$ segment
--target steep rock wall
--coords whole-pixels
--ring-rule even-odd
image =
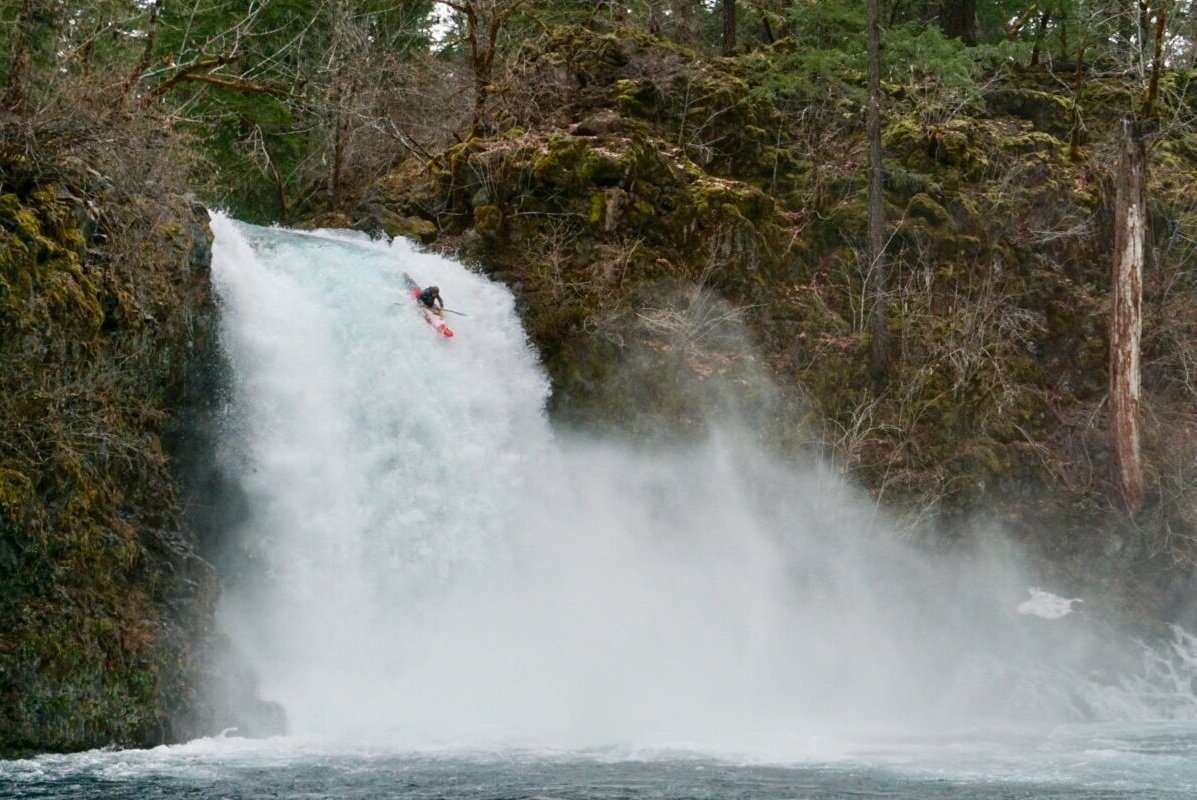
[[[177,455],[190,442],[188,408],[196,403],[216,353],[215,308],[209,283],[210,243],[206,211],[192,201],[148,184],[142,192],[119,191],[96,170],[65,158],[51,179],[33,180],[6,173],[0,188],[0,753],[67,750],[111,744],[148,745],[188,736],[202,727],[200,687],[205,650],[213,643],[212,622],[217,586],[212,567],[201,557],[196,533],[185,521]]]

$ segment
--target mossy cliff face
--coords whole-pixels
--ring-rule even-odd
[[[191,384],[215,352],[214,309],[209,286],[210,237],[204,209],[174,195],[119,195],[101,174],[78,165],[64,167],[54,182],[6,181],[0,187],[0,753],[75,749],[112,744],[149,745],[190,733],[172,721],[194,715],[200,646],[210,635],[217,583],[181,516],[180,484],[172,467],[172,445],[182,441]]]
[[[1193,384],[1185,367],[1197,350],[1197,290],[1182,257],[1197,229],[1190,178],[1197,168],[1195,134],[1168,129],[1153,143],[1151,187],[1155,263],[1147,278],[1145,307],[1147,458],[1153,472],[1154,503],[1133,525],[1120,513],[1111,477],[1103,411],[1117,109],[1133,106],[1135,91],[1116,82],[1086,78],[1075,103],[1086,123],[1078,129],[1071,92],[1042,70],[1012,70],[966,102],[944,101],[934,81],[887,89],[884,138],[887,217],[892,228],[889,326],[897,344],[892,377],[878,390],[867,371],[865,152],[859,94],[798,98],[772,90],[786,57],[785,43],[732,59],[706,59],[646,36],[565,28],[522,53],[507,83],[494,93],[491,131],[428,159],[407,161],[379,181],[352,221],[363,229],[413,237],[473,261],[514,288],[554,385],[553,410],[558,419],[640,432],[678,425],[691,428],[730,397],[747,398],[766,439],[786,450],[821,443],[886,505],[913,520],[993,517],[1043,555],[1057,585],[1109,590],[1137,613],[1173,616],[1194,554],[1175,531],[1197,531]],[[1161,94],[1169,113],[1194,111],[1184,75],[1170,75]]]
[[[725,70],[697,71],[691,55],[646,37],[596,35],[580,28],[555,30],[546,48],[523,54],[508,107],[530,110],[526,115],[499,114],[499,132],[452,147],[429,162],[409,161],[381,180],[355,217],[356,226],[433,243],[475,260],[517,289],[526,324],[554,380],[553,409],[558,419],[648,433],[700,426],[711,407],[731,402],[762,421],[779,400],[766,382],[764,364],[744,359],[743,313],[723,300],[761,297],[789,274],[793,219],[759,181],[747,180],[736,168],[751,163],[755,178],[771,174],[759,133],[778,118],[768,104],[748,98],[748,83]],[[681,112],[695,131],[670,131],[668,120]]]

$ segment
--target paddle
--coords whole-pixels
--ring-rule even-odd
[[[468,317],[469,315],[463,312],[457,311],[452,309],[444,308],[440,310],[442,311],[455,314],[464,317]],[[395,302],[391,304],[396,306],[405,305],[399,302]]]

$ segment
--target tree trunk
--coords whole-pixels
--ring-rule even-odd
[[[941,26],[946,36],[950,38],[960,38],[967,46],[975,46],[977,42],[976,9],[976,0],[944,0],[941,10]]]
[[[1036,32],[1033,49],[1030,61],[1030,66],[1038,66],[1040,62],[1041,46],[1045,35],[1046,29],[1051,17],[1050,11],[1045,10],[1040,15]]]
[[[490,82],[489,77],[484,64],[476,61],[474,67],[474,100],[471,127],[471,134],[476,137],[483,136],[484,122]]]
[[[762,14],[761,20],[762,26],[762,39],[765,44],[770,45],[774,44],[777,39],[767,14]]]
[[[147,24],[145,41],[141,56],[127,77],[121,91],[121,102],[124,103],[152,62],[158,30],[161,0],[157,0],[150,6],[150,16]]]
[[[1156,13],[1154,54],[1148,88],[1143,105],[1142,114],[1146,119],[1154,116],[1154,108],[1158,93],[1160,76],[1164,57],[1163,46],[1166,23],[1166,8],[1160,7]]]
[[[1138,0],[1138,16],[1136,36],[1138,69],[1140,75],[1146,76],[1149,33],[1150,29],[1150,10],[1148,0]]]
[[[331,203],[334,210],[340,210],[342,203],[342,192],[347,132],[348,130],[347,115],[339,103],[335,112],[334,133],[334,148],[332,170],[330,178],[330,187]]]
[[[1127,512],[1133,515],[1141,509],[1145,497],[1140,448],[1140,344],[1142,325],[1142,285],[1148,222],[1145,198],[1146,168],[1145,148],[1141,129],[1132,117],[1122,120],[1122,138],[1115,204],[1109,379],[1110,433],[1120,492]]]
[[[11,45],[7,79],[1,107],[20,113],[25,110],[27,103],[26,90],[30,68],[30,51],[33,35],[33,0],[21,0],[21,6],[16,19]]]
[[[737,12],[735,0],[722,0],[722,15],[723,19],[722,42],[722,55],[726,57],[734,55],[736,47],[736,34]]]
[[[889,339],[887,321],[887,268],[885,258],[885,227],[882,185],[882,161],[880,107],[880,59],[879,0],[868,0],[867,44],[868,56],[868,98],[867,121],[868,156],[868,267],[865,278],[871,287],[871,308],[869,322],[870,348],[870,369],[876,383],[883,384],[888,374],[889,360]]]

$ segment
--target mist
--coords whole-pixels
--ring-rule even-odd
[[[787,461],[762,446],[756,418],[733,409],[712,413],[694,440],[649,443],[551,430],[544,411],[549,388],[506,289],[448,259],[420,252],[402,240],[388,246],[346,234],[303,234],[245,226],[217,216],[213,271],[223,310],[222,340],[236,376],[221,456],[246,496],[249,517],[234,537],[220,622],[260,679],[262,696],[283,704],[291,734],[401,747],[645,748],[791,754],[821,751],[864,736],[1157,714],[1142,686],[1110,666],[1137,668],[1144,655],[1131,643],[1114,645],[1083,609],[1050,621],[1017,611],[1039,578],[1000,531],[978,527],[948,554],[909,544],[875,503],[825,464]],[[452,342],[442,341],[409,309],[398,278],[405,270],[423,284],[437,283],[451,306],[469,310]],[[1178,697],[1187,673],[1174,674]]]

